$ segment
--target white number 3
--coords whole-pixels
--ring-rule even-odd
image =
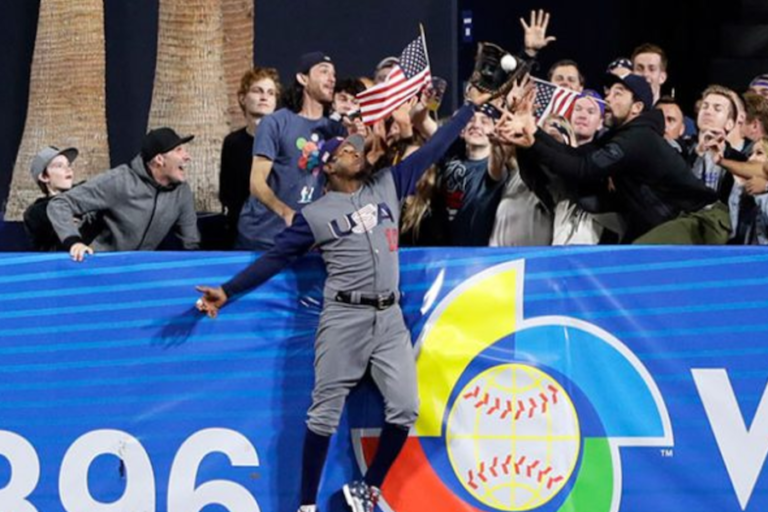
[[[7,485],[0,490],[0,503],[4,509],[15,512],[38,512],[36,508],[26,499],[32,492],[36,486],[40,475],[40,465],[38,456],[33,446],[23,437],[8,431],[0,431],[0,454],[4,455],[10,463],[11,471],[11,476]]]

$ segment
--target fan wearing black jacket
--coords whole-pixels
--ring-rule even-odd
[[[664,119],[661,111],[652,111],[653,94],[644,77],[629,75],[623,78],[613,75],[606,75],[606,125],[612,129],[591,147],[578,150],[561,145],[537,128],[532,113],[533,95],[529,93],[513,113],[507,112],[498,129],[498,135],[503,142],[518,146],[518,151],[546,166],[554,173],[581,184],[599,183],[610,178],[613,190],[594,201],[593,212],[615,211],[623,215],[627,225],[623,243],[725,244],[731,231],[727,208],[717,200],[717,194],[695,178],[683,159],[664,139]],[[671,221],[676,221],[674,225],[661,227]]]

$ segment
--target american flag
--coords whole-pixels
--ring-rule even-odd
[[[575,100],[579,98],[580,93],[566,88],[561,87],[549,82],[534,78],[536,87],[535,108],[535,116],[541,124],[549,115],[559,115],[565,117],[569,117]]]
[[[432,80],[425,42],[422,34],[405,48],[399,59],[399,65],[395,65],[388,75],[385,81],[366,90],[357,95],[359,101],[362,119],[365,124],[372,124],[381,119],[385,118],[400,106],[414,96],[419,93],[422,88]]]

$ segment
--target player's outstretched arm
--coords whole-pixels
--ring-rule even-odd
[[[482,93],[471,87],[467,94],[467,104],[457,111],[449,122],[442,126],[427,143],[391,169],[398,196],[400,200],[413,192],[415,185],[426,170],[440,160],[456,139],[475,113],[475,106],[481,105],[489,100],[491,95],[487,93]]]
[[[276,236],[275,246],[230,280],[219,287],[197,286],[197,290],[203,293],[196,303],[196,308],[210,317],[215,318],[219,310],[234,296],[256,288],[281,271],[306,252],[314,245],[315,240],[308,223],[299,212],[294,218],[293,224]]]

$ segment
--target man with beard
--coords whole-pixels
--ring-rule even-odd
[[[285,96],[286,107],[264,118],[261,122],[254,141],[250,185],[251,196],[243,207],[238,223],[237,250],[266,250],[273,246],[275,236],[287,226],[291,225],[295,212],[321,195],[324,181],[322,173],[312,171],[309,162],[317,157],[319,145],[322,141],[347,134],[343,125],[326,117],[327,110],[333,100],[334,90],[336,81],[334,64],[328,56],[321,52],[312,52],[301,56],[294,83]]]
[[[606,124],[611,130],[591,146],[577,150],[557,143],[538,128],[532,114],[533,95],[529,94],[513,113],[506,113],[497,131],[503,141],[517,145],[520,153],[527,153],[554,173],[584,185],[594,184],[599,192],[610,177],[614,190],[608,193],[600,192],[600,201],[593,206],[595,211],[617,211],[623,215],[628,227],[622,242],[663,243],[726,243],[730,229],[727,208],[717,201],[717,195],[695,178],[686,164],[664,139],[664,120],[661,111],[653,110],[653,91],[644,77],[629,75],[623,78],[613,75],[606,75]],[[637,238],[679,216],[689,216],[694,219],[684,227],[688,230],[676,231],[668,237]]]

